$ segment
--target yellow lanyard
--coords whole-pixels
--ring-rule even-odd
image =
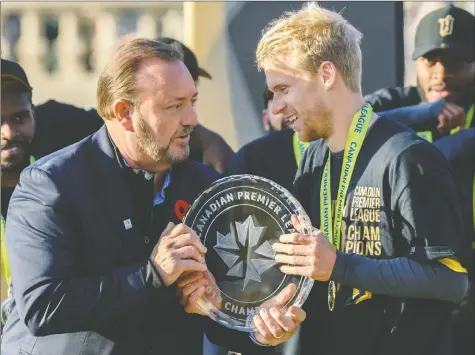
[[[5,220],[3,216],[1,216],[1,253],[2,263],[1,262],[2,269],[2,277],[5,276],[7,284],[7,286],[10,282],[10,271],[6,250],[6,244],[4,236],[5,236]]]
[[[296,161],[297,166],[299,166],[302,156],[305,151],[309,145],[311,143],[307,142],[303,142],[299,140],[297,132],[294,132],[293,137],[293,148],[294,154]]]
[[[345,146],[342,170],[340,176],[340,181],[338,189],[335,215],[333,229],[331,225],[332,221],[330,176],[331,172],[330,167],[330,152],[328,155],[324,169],[321,183],[320,194],[321,198],[320,203],[320,213],[321,229],[329,241],[339,250],[340,248],[341,222],[342,222],[344,205],[348,189],[356,162],[372,119],[373,108],[367,103],[363,108],[354,115]],[[328,296],[328,305],[330,310],[334,309],[336,294],[336,284],[332,279],[329,283]]]
[[[475,105],[472,105],[467,112],[466,117],[465,129],[470,128],[472,122],[474,110],[474,107]],[[461,127],[457,127],[451,130],[451,134],[453,134],[459,131]]]

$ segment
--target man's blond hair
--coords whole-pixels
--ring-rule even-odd
[[[331,61],[339,71],[347,87],[355,92],[361,92],[361,82],[362,56],[360,46],[362,34],[338,13],[322,8],[315,3],[311,2],[303,6],[300,10],[286,13],[278,19],[272,21],[264,31],[257,47],[256,57],[259,70],[274,66],[278,67],[282,65],[282,55],[290,55],[297,63],[298,68],[312,74],[316,74],[320,65],[323,61]]]
[[[97,94],[97,110],[100,116],[104,119],[114,119],[113,104],[116,99],[123,99],[128,101],[133,105],[138,104],[137,100],[138,94],[138,84],[136,76],[139,68],[142,61],[155,58],[168,62],[183,60],[183,54],[177,47],[157,41],[146,39],[135,39],[120,46],[116,52],[108,63],[98,79]]]

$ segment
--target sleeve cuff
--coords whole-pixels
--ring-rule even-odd
[[[149,259],[145,267],[145,274],[144,276],[145,284],[157,289],[162,287],[163,283],[160,277],[158,272],[150,259]]]
[[[429,104],[430,106],[430,112],[435,116],[433,117],[438,117],[441,111],[443,106],[445,103],[445,99],[441,99],[441,100],[435,102],[431,104]]]
[[[341,282],[344,278],[346,271],[347,262],[348,254],[342,252],[338,250],[337,249],[336,260],[330,279],[334,281]]]

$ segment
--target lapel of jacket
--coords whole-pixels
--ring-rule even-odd
[[[96,195],[103,211],[117,235],[127,239],[118,238],[123,242],[137,237],[138,230],[134,227],[132,218],[133,214],[132,204],[129,187],[126,184],[122,169],[118,163],[114,148],[109,139],[107,130],[105,124],[100,130],[93,135],[92,140],[91,164],[93,171],[95,182]]]

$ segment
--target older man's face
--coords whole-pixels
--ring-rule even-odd
[[[179,61],[168,63],[158,59],[152,59],[143,63],[137,76],[141,83],[139,88],[140,104],[135,113],[133,119],[138,149],[154,161],[160,161],[172,164],[185,160],[189,154],[189,145],[190,135],[194,126],[198,125],[195,103],[197,99],[197,92],[195,84],[189,72],[183,63]]]

